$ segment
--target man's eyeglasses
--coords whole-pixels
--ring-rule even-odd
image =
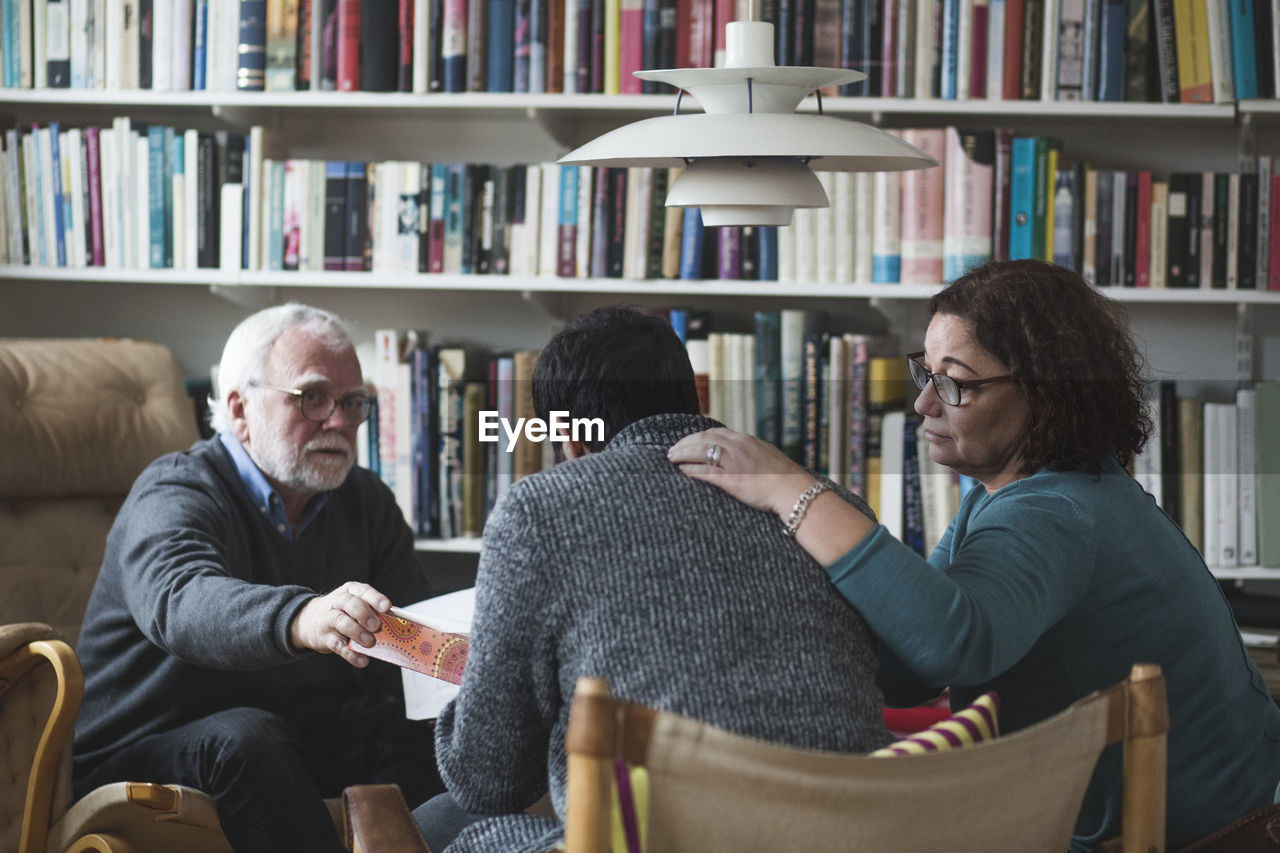
[[[327,421],[334,411],[340,408],[343,420],[350,426],[358,426],[369,417],[373,403],[372,397],[355,393],[338,400],[331,394],[323,390],[314,388],[306,389],[288,388],[254,380],[249,385],[277,391],[293,397],[299,401],[302,414],[308,420],[319,423]]]
[[[989,383],[1011,380],[1012,376],[1008,375],[972,380],[956,380],[943,373],[930,373],[921,360],[925,353],[922,351],[906,355],[909,375],[920,390],[924,390],[931,380],[940,400],[947,405],[956,406],[961,402],[961,395],[964,390]]]

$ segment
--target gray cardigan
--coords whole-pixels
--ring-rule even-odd
[[[436,729],[439,767],[452,795],[468,812],[509,813],[466,828],[449,851],[538,850],[554,844],[562,835],[556,821],[517,814],[549,789],[556,812],[563,818],[566,769],[564,741],[572,692],[580,675],[604,676],[621,696],[691,716],[749,736],[808,748],[865,752],[891,740],[882,723],[876,646],[863,620],[837,593],[822,569],[783,533],[777,517],[750,509],[714,487],[682,475],[664,454],[680,437],[718,424],[693,415],[662,415],[636,422],[619,433],[604,450],[519,481],[496,508],[486,527],[477,580],[477,602],[468,666],[458,698],[444,710]],[[844,498],[866,512],[862,501],[845,492]]]

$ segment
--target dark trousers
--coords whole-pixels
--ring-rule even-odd
[[[75,780],[77,798],[103,784],[119,781],[145,781],[186,785],[208,793],[215,802],[223,831],[237,853],[344,850],[322,798],[339,796],[345,786],[362,783],[396,783],[411,807],[444,790],[435,768],[432,722],[407,721],[398,702],[373,714],[365,710],[356,720],[331,720],[300,724],[259,708],[235,708],[217,713],[172,730],[143,738]]]

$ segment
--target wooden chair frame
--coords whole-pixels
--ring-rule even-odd
[[[633,765],[645,765],[659,713],[651,708],[612,697],[604,679],[582,678],[576,688],[567,738],[568,772],[566,828],[566,853],[605,853],[609,850],[611,794],[616,758]],[[1158,664],[1135,664],[1127,680],[1083,699],[1038,726],[1049,726],[1086,703],[1106,702],[1106,744],[1123,743],[1124,781],[1122,834],[1101,848],[1109,853],[1164,853],[1165,831],[1168,713],[1163,677]],[[928,761],[928,756],[897,759],[851,756],[852,761]]]

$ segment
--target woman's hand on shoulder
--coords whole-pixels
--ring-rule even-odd
[[[715,485],[739,500],[757,509],[784,515],[790,512],[797,498],[814,480],[814,476],[774,446],[757,438],[725,428],[718,427],[686,436],[670,448],[667,458],[689,476]]]

